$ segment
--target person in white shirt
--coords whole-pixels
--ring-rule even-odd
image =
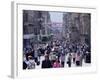
[[[32,56],[28,56],[29,61],[28,59],[27,64],[27,68],[30,69],[35,69],[35,64],[36,66],[34,59],[33,60]]]
[[[76,56],[76,66],[80,66],[80,60],[81,56],[79,52],[78,52]]]

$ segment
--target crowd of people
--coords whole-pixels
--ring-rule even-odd
[[[23,60],[23,69],[36,69],[36,66],[41,66],[41,68],[61,68],[65,67],[65,65],[66,63],[68,67],[72,67],[72,63],[76,65],[77,66],[82,66],[84,60],[85,63],[91,63],[91,56],[90,45],[85,43],[77,42],[68,43],[67,41],[57,40],[55,41],[51,41],[44,44],[38,44],[37,47],[33,45],[29,45],[27,48],[27,45],[24,49]],[[41,61],[41,57],[44,57],[44,61],[43,59],[41,63],[40,61]]]

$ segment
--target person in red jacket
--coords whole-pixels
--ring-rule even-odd
[[[60,68],[61,66],[59,59],[57,58],[53,65],[53,68]]]

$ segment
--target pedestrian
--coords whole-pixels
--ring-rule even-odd
[[[73,63],[75,63],[76,55],[76,53],[74,52],[72,53]]]
[[[49,56],[47,55],[45,55],[45,58],[42,62],[42,66],[40,67],[45,68],[52,68],[52,65],[50,59],[49,61]]]
[[[34,59],[34,47],[31,52],[31,55]]]
[[[37,49],[35,49],[34,56],[35,61],[37,64],[38,60],[38,53]]]
[[[82,66],[84,57],[83,51],[80,51],[80,66]]]
[[[33,56],[28,56],[27,67],[29,69],[35,69],[35,62],[33,58],[31,57]]]
[[[72,56],[70,52],[68,56],[68,62],[67,60],[68,67],[71,67]]]
[[[64,51],[61,55],[61,63],[62,67],[64,67],[65,61],[65,56],[66,58]]]
[[[53,68],[60,68],[61,66],[59,59],[57,58],[53,65]]]
[[[52,66],[56,60],[56,54],[53,52],[51,52],[49,56]]]
[[[45,50],[44,50],[42,46],[40,46],[39,49],[40,54],[43,55],[44,55]]]
[[[23,61],[23,69],[26,69],[27,67],[27,65],[25,61]]]
[[[90,52],[86,51],[85,63],[91,63],[91,56]]]
[[[76,58],[76,66],[80,66],[80,53],[77,53]]]

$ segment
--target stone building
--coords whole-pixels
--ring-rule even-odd
[[[63,16],[63,35],[66,39],[67,41],[72,42],[88,42],[90,45],[89,41],[90,43],[90,39],[91,33],[90,35],[91,31],[91,24],[90,26],[91,22],[91,15],[88,13],[80,13],[66,12],[68,13],[64,13]]]
[[[50,23],[50,17],[49,12],[45,11],[41,11],[27,10],[23,10],[23,41],[25,45],[32,43],[30,42],[37,43],[42,40],[41,39],[42,36],[46,36],[50,34],[50,32],[49,27],[51,26],[46,23]]]

